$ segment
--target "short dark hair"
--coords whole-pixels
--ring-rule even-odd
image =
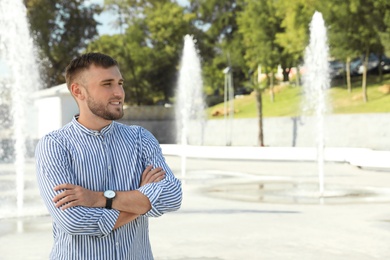
[[[66,67],[65,74],[66,81],[68,89],[70,89],[70,85],[71,85],[74,79],[80,72],[89,68],[92,64],[99,67],[108,68],[114,66],[118,66],[118,62],[116,60],[109,56],[101,53],[96,53],[92,52],[94,53],[87,53],[80,56],[72,60],[68,66]]]

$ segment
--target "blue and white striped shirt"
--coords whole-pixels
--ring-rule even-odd
[[[42,197],[53,219],[53,231],[54,241],[50,259],[91,259],[95,260],[128,259],[153,259],[148,233],[148,217],[157,217],[167,212],[174,211],[180,208],[182,198],[181,183],[175,177],[165,161],[158,142],[151,133],[139,126],[127,126],[114,121],[99,132],[88,129],[79,123],[75,117],[72,121],[61,129],[52,132],[43,137],[39,142],[36,149],[36,162],[38,183]],[[119,211],[113,209],[97,208],[91,208],[79,206],[70,208],[64,211],[56,207],[52,200],[59,192],[54,192],[53,187],[65,183],[71,183],[95,191],[104,191],[109,189],[119,191],[138,190],[149,198],[152,206],[150,211],[118,229],[112,230],[119,215]],[[152,183],[139,187],[142,173],[148,164],[163,168],[166,173],[165,179],[156,183]]]

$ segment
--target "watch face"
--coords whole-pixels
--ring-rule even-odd
[[[108,190],[104,192],[104,196],[107,198],[111,199],[115,197],[115,192],[111,190]]]

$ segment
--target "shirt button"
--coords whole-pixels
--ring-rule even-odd
[[[119,247],[119,242],[116,242],[116,246]]]
[[[108,166],[108,169],[111,170],[111,166]]]

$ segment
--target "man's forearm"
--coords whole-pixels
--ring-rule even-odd
[[[53,202],[55,203],[56,207],[66,210],[68,208],[76,206],[83,206],[95,208],[100,207],[106,207],[106,199],[103,194],[103,192],[98,192],[89,190],[77,185],[67,184],[63,184],[55,187],[54,190],[64,190],[53,198]],[[140,214],[144,214],[151,209],[151,204],[148,198],[138,190],[134,190],[132,191],[116,191],[116,197],[113,199],[112,208],[117,210],[140,215]]]
[[[114,199],[112,204],[112,208],[120,211],[139,215],[144,214],[150,210],[151,208],[151,204],[148,198],[143,194],[137,190],[132,190],[134,191],[118,191],[117,190],[115,199]]]
[[[120,213],[115,224],[113,229],[116,229],[136,219],[136,218],[140,215],[126,212],[120,212]]]

